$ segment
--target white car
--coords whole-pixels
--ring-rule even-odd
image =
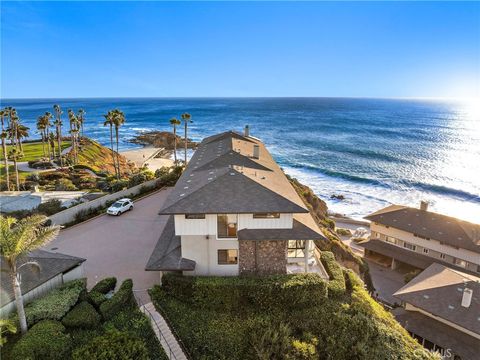
[[[110,206],[107,210],[107,214],[117,216],[127,211],[132,210],[134,205],[132,200],[127,198],[123,198],[123,199],[118,200]]]

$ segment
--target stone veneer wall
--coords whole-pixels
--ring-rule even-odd
[[[239,270],[240,274],[256,274],[260,275],[275,274],[286,274],[287,258],[287,241],[273,241],[275,240],[263,241],[241,240],[239,242]]]

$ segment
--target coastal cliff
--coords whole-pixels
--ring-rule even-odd
[[[149,132],[145,132],[135,136],[130,142],[147,146],[152,146],[158,148],[163,148],[166,150],[174,150],[174,143],[175,137],[172,132],[164,131],[153,131]],[[184,139],[178,135],[176,135],[177,143],[177,149],[184,148]],[[196,148],[197,143],[191,140],[192,139],[187,139],[187,146],[190,150]]]
[[[322,251],[329,251],[333,252],[337,261],[343,266],[354,271],[361,276],[370,291],[374,290],[369,273],[368,264],[360,257],[354,254],[352,250],[348,246],[343,243],[335,231],[335,222],[328,217],[328,209],[327,204],[316,195],[311,188],[299,182],[298,180],[287,175],[288,179],[310,211],[311,214],[315,221],[329,241],[315,241],[316,246]]]

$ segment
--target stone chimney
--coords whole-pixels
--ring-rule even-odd
[[[245,137],[249,137],[250,136],[249,129],[249,125],[245,125],[244,130],[244,135]]]
[[[252,157],[256,159],[259,159],[259,145],[255,144],[253,147],[253,155]]]
[[[463,291],[463,294],[461,304],[462,307],[468,308],[470,307],[473,295],[473,290],[469,288],[465,288]]]
[[[429,205],[427,201],[422,200],[420,203],[420,210],[425,211],[429,210],[428,209],[428,205]]]

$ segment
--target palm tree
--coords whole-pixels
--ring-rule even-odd
[[[50,128],[52,125],[50,121],[53,117],[53,116],[50,112],[46,112],[44,115],[44,119],[46,130],[46,136],[47,148],[48,152],[49,160],[51,159],[50,142]]]
[[[45,116],[42,115],[37,118],[37,121],[36,126],[41,136],[43,155],[45,157],[46,157],[45,138],[46,125],[45,124]]]
[[[1,135],[0,133],[1,139],[2,149],[3,153],[5,170],[6,174],[6,179],[7,191],[10,191],[9,169],[8,161],[8,157],[6,141],[8,135],[6,131],[5,130],[4,124],[4,120],[8,115],[8,111],[6,108],[2,110],[0,110],[1,128]]]
[[[78,112],[77,117],[79,121],[81,133],[80,136],[83,137],[83,129],[85,118],[86,113],[85,110],[81,109],[79,109]]]
[[[178,125],[181,125],[181,121],[174,117],[175,118],[170,119],[170,124],[173,125],[174,143],[174,160],[175,166],[177,163],[177,140],[176,129]]]
[[[17,143],[19,144],[20,152],[23,153],[22,138],[26,138],[29,137],[29,132],[27,132],[31,129],[17,122],[16,134],[17,138]]]
[[[24,309],[23,298],[21,290],[21,280],[19,271],[25,266],[34,266],[39,268],[38,263],[26,260],[28,253],[45,245],[57,237],[59,230],[59,226],[43,226],[48,218],[42,215],[34,215],[20,220],[10,217],[5,217],[0,215],[0,254],[7,265],[13,287],[18,317],[22,334],[25,334],[27,330],[27,323]]]
[[[74,112],[70,109],[68,111],[69,122],[70,124],[70,131],[71,137],[70,135],[73,151],[73,158],[74,164],[76,161],[76,155],[77,151],[76,140],[76,135],[78,131],[76,131],[77,127],[78,120]]]
[[[56,154],[55,153],[55,146],[56,138],[54,134],[55,133],[49,133],[47,138],[50,146],[52,150],[52,158],[55,158]]]
[[[104,115],[105,119],[106,119],[103,125],[106,126],[110,126],[110,135],[111,149],[112,159],[115,171],[115,174],[118,180],[118,175],[117,170],[114,153],[113,146],[113,136],[114,114],[110,110],[106,115]]]
[[[62,133],[61,135],[62,129],[62,125],[61,116],[63,112],[60,106],[56,104],[53,106],[55,114],[55,119],[54,124],[56,128],[56,135],[58,146],[59,151],[58,152],[59,154],[60,166],[63,167],[63,160],[61,154],[62,149],[61,151]]]
[[[2,347],[7,341],[7,340],[4,336],[5,333],[16,333],[17,329],[12,319],[0,319],[0,347]]]
[[[16,190],[18,191],[20,190],[19,181],[19,176],[17,162],[21,155],[19,151],[16,147],[12,147],[9,153],[9,158],[11,158],[13,160],[15,173],[16,177]]]
[[[15,108],[9,107],[7,109],[10,120],[9,122],[10,126],[7,130],[9,133],[9,135],[11,142],[12,147],[17,147],[17,142],[16,144],[17,136],[16,134],[18,118]]]
[[[185,167],[187,164],[187,154],[188,142],[187,133],[188,123],[192,123],[193,122],[191,119],[191,115],[187,113],[185,113],[181,115],[182,120],[183,120],[185,128],[185,137],[184,141],[185,149]]]
[[[118,174],[117,176],[119,180],[120,175],[119,152],[119,129],[125,122],[126,121],[125,116],[123,112],[117,109],[116,109],[112,111],[114,112],[113,122],[115,127],[116,141],[116,155],[117,161]]]

